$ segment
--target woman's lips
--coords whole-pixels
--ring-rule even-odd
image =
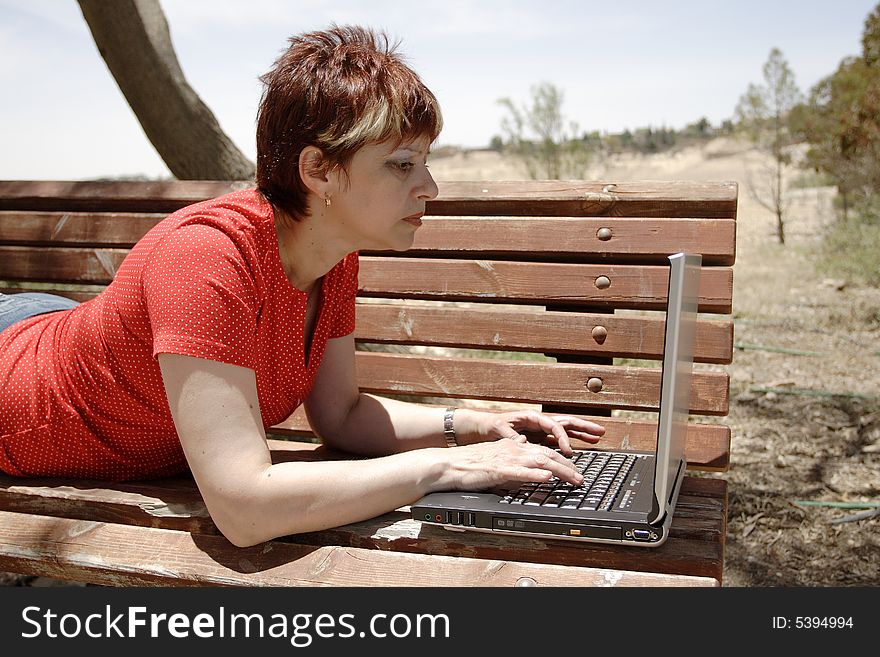
[[[422,217],[424,213],[418,213],[404,218],[403,221],[407,222],[416,227],[420,227],[422,224]]]

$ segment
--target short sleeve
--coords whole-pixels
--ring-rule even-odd
[[[342,270],[340,275],[341,281],[338,292],[339,296],[336,306],[336,320],[331,324],[328,337],[331,339],[345,336],[351,334],[355,329],[355,303],[358,290],[359,258],[357,252],[353,252],[344,258]]]
[[[154,358],[158,353],[172,353],[209,359],[254,369],[256,364],[257,317],[260,305],[255,278],[243,253],[230,236],[215,227],[191,224],[171,231],[160,240],[147,258],[142,274],[142,281],[153,341],[152,350]]]

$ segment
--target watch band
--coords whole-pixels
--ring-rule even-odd
[[[449,407],[445,410],[443,424],[443,433],[446,441],[447,447],[454,447],[458,446],[454,429],[453,418],[455,410],[455,407]]]

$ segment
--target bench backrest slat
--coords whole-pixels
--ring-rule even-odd
[[[621,317],[609,314],[542,311],[518,307],[495,310],[482,307],[451,307],[447,305],[419,305],[405,303],[362,303],[357,306],[356,339],[368,342],[409,345],[421,344],[431,346],[596,356],[611,355],[622,358],[662,360],[665,324],[662,317]],[[729,363],[733,337],[732,325],[729,321],[703,320],[696,325],[695,358],[696,362]]]
[[[669,268],[656,265],[589,265],[561,263],[533,263],[486,260],[419,259],[362,256],[360,270],[360,294],[365,297],[396,298],[495,303],[558,304],[616,308],[661,310],[665,307]],[[50,249],[38,247],[0,247],[0,280],[11,279],[109,285],[128,252],[127,249],[84,248]],[[725,267],[704,269],[700,289],[700,312],[730,313],[732,294],[732,269]]]
[[[358,379],[362,390],[379,393],[458,398],[462,397],[526,403],[551,403],[634,410],[658,410],[661,370],[653,368],[549,363],[471,358],[429,357],[411,355],[361,352],[357,354]],[[692,378],[691,409],[693,413],[709,415],[727,415],[728,375],[720,372],[695,372]],[[598,378],[602,387],[595,392],[588,388],[588,380]]]
[[[664,264],[665,255],[678,251],[700,251],[705,265],[731,265],[735,256],[735,223],[727,219],[683,218],[616,218],[612,219],[583,217],[426,217],[412,247],[402,254],[383,254],[404,257],[474,257],[504,259],[541,260],[558,262],[591,260],[605,262],[634,262]],[[0,210],[0,244],[108,248],[130,248],[154,225],[167,215],[149,213],[93,212],[31,212]]]
[[[469,181],[465,182],[439,182],[439,196],[428,203],[427,214],[450,215],[677,217],[709,217],[735,219],[738,189],[735,182],[691,182],[641,181],[610,183],[582,181]],[[249,182],[205,181],[105,181],[0,181],[0,210],[39,210],[139,212],[170,212],[189,204],[250,186]]]

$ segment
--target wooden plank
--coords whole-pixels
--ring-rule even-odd
[[[113,248],[130,248],[157,223],[167,215],[147,213],[97,212],[42,212],[0,211],[0,245],[44,246],[48,248],[64,246],[68,247],[75,246]]]
[[[108,482],[60,478],[22,478],[0,475],[0,510],[11,512],[170,529],[206,534],[219,534],[191,477],[169,478],[159,481],[133,482]]]
[[[502,261],[366,257],[361,259],[359,282],[362,296],[506,303],[559,304],[636,309],[661,309],[665,308],[669,268],[660,266],[597,265],[507,262]],[[127,254],[127,250],[94,248],[46,249],[35,247],[0,247],[0,279],[109,284]],[[703,268],[700,287],[700,312],[730,313],[733,282],[732,269],[727,267]],[[608,287],[601,287],[600,276],[609,279]]]
[[[665,309],[668,286],[669,268],[660,266],[601,265],[508,262],[504,261],[366,257],[361,259],[359,279],[360,295],[367,297],[510,303],[555,304],[636,309]],[[725,267],[706,267],[701,271],[699,311],[714,313],[730,313],[733,287],[733,269]],[[602,276],[608,279],[608,287],[603,287]]]
[[[193,479],[188,476],[169,478],[159,481],[109,482],[64,478],[22,478],[0,475],[0,510],[37,515],[167,529],[176,529],[202,534],[219,534],[208,512]],[[315,444],[292,441],[269,440],[274,462],[312,461],[360,458]],[[715,480],[689,477],[688,494],[710,498],[717,497]],[[688,520],[676,528],[677,534],[685,535],[694,524]],[[709,500],[709,508],[717,508],[718,504]],[[642,445],[632,444],[638,450]]]
[[[235,548],[224,537],[193,534],[187,532],[0,512],[0,570],[36,574],[59,579],[115,586],[514,586],[528,578],[528,585],[555,586],[718,586],[718,580],[706,577],[677,576],[591,568],[383,551],[350,547],[302,545],[273,541],[250,548]]]
[[[721,578],[726,509],[726,483],[720,479],[686,477],[668,542],[659,549],[581,544],[560,541],[501,537],[479,533],[452,533],[421,525],[410,518],[407,507],[360,523],[284,539],[299,544],[345,546],[364,549],[512,560],[520,562],[606,567]],[[195,534],[216,534],[192,478],[182,477],[153,482],[112,483],[77,480],[41,480],[1,477],[0,484],[0,510],[19,517],[55,516],[61,524],[80,520],[79,530],[87,534],[95,527],[107,523],[163,529],[180,528]],[[274,461],[350,458],[350,456],[311,444],[271,441]],[[116,555],[130,568],[140,565],[135,554]],[[40,574],[71,579],[71,572],[35,571]],[[18,566],[0,561],[0,569],[15,570]],[[0,534],[9,535],[0,513]],[[46,568],[35,562],[34,569]],[[167,544],[163,553],[174,548]],[[129,579],[120,583],[139,583]],[[179,524],[188,517],[188,525]],[[13,538],[12,544],[23,545]]]
[[[19,478],[0,474],[0,511],[82,520],[187,531],[200,534],[219,534],[206,509],[193,479],[187,476],[140,482],[108,482],[60,478]],[[712,514],[721,511],[715,479],[688,477],[687,494],[707,499],[690,499],[690,507],[700,504],[703,511],[696,515],[687,511],[688,505],[682,507],[681,520],[676,521],[674,535],[682,538],[693,535],[700,540],[707,539],[700,528],[713,523]],[[291,441],[269,440],[274,462],[331,460],[358,458],[314,444]],[[651,448],[650,441],[634,441],[631,447],[636,449]]]
[[[76,300],[81,302],[89,300],[97,296],[104,287],[96,288],[92,288],[93,291],[72,290],[67,287],[56,287],[51,284],[37,284],[26,282],[21,282],[18,284],[0,285],[0,293],[11,294],[36,291],[54,294]]]
[[[355,337],[358,342],[386,344],[419,345],[466,349],[482,349],[498,351],[591,355],[654,360],[662,359],[664,332],[664,319],[657,317],[644,317],[583,313],[564,313],[527,309],[464,308],[449,304],[438,306],[419,306],[411,304],[359,303],[356,308],[357,319]],[[695,341],[695,362],[729,364],[733,354],[733,322],[720,320],[698,320]],[[98,292],[79,292],[50,287],[40,290],[83,301],[93,298]],[[34,290],[23,286],[3,286],[0,291],[7,294]],[[594,328],[605,331],[594,336]]]
[[[381,394],[398,394],[533,403],[546,403],[635,410],[656,410],[658,406],[661,369],[617,366],[567,364],[458,358],[444,358],[382,353],[357,352],[358,384],[363,391]],[[729,378],[727,373],[699,371],[692,376],[691,413],[706,415],[726,415],[728,411]],[[594,393],[586,386],[591,377],[602,380],[602,389]]]
[[[187,475],[146,481],[116,482],[69,478],[21,478],[0,474],[0,510],[12,512],[167,529],[175,529],[203,534],[220,534],[206,508],[193,478]],[[283,440],[269,440],[274,461],[314,461],[359,458],[312,443]]]
[[[723,572],[724,536],[727,504],[726,481],[715,479],[707,480],[688,477],[684,481],[669,538],[661,547],[652,548],[521,537],[513,537],[477,532],[453,532],[413,520],[406,509],[401,510],[370,520],[320,532],[298,535],[295,541],[320,545],[349,545],[363,548],[473,557],[484,559],[502,558],[520,562],[619,568],[649,572],[658,572],[704,576],[721,581]],[[694,482],[698,482],[696,490],[692,490]]]
[[[568,216],[675,217],[712,217],[733,219],[736,215],[738,187],[735,181],[708,182],[638,181],[615,182],[577,181],[468,181],[438,183],[440,194],[436,200],[428,203],[428,213],[453,215]]]
[[[528,218],[490,217],[425,217],[423,226],[416,234],[413,246],[405,252],[363,252],[364,255],[473,258],[595,262],[633,262],[665,264],[667,255],[681,250],[702,253],[704,265],[732,265],[734,261],[736,223],[725,219],[567,218],[535,217]],[[44,212],[0,211],[0,245],[80,246],[89,247],[131,248],[145,233],[167,215],[146,213],[98,212]],[[607,231],[610,236],[601,240],[602,231]]]
[[[685,451],[689,469],[722,472],[729,469],[731,432],[728,426],[717,424],[691,423],[687,427]],[[607,430],[600,442],[594,446],[574,439],[573,446],[578,449],[594,449],[615,450],[624,449],[650,451],[656,448],[657,421],[639,420],[629,418],[593,416],[577,414],[577,416],[602,424]],[[271,434],[305,440],[316,439],[306,416],[305,411],[301,406],[287,419],[271,428]],[[269,441],[273,449],[281,453],[291,445],[299,445],[300,443],[285,441]]]
[[[111,282],[116,272],[127,254],[128,249],[81,248],[49,249],[37,247],[0,247],[0,279],[7,280],[95,284],[107,285]]]
[[[492,306],[485,308],[464,308],[453,305],[423,306],[408,304],[360,303],[357,307],[356,339],[360,342],[387,344],[419,345],[499,351],[572,354],[660,360],[662,356],[665,324],[662,317],[643,317],[601,314],[562,313],[525,308],[521,310],[494,310]],[[733,360],[733,325],[732,321],[700,320],[697,324],[695,344],[695,362],[727,364]],[[94,297],[98,292],[75,292],[50,288],[43,290],[83,301]],[[0,291],[7,293],[21,292],[27,288],[4,286]]]
[[[737,206],[737,183],[732,181],[708,182],[637,181],[618,182],[572,181],[482,181],[478,182],[439,182],[439,197],[427,204],[428,214],[447,215],[690,217],[735,218]],[[251,186],[252,182],[206,181],[0,181],[0,210],[70,211],[169,212],[192,203]]]
[[[704,265],[732,265],[735,258],[736,222],[725,219],[616,218],[488,217],[435,217],[425,216],[423,225],[416,233],[412,247],[400,253],[363,251],[361,255],[382,255],[412,257],[441,257],[592,262],[630,262],[668,264],[667,255],[682,251],[702,253]]]
[[[253,187],[252,181],[233,182],[227,181],[170,181],[0,181],[0,209],[4,210],[144,212],[168,213],[187,205],[237,190]]]
[[[450,304],[428,306],[411,304],[359,303],[356,308],[357,314],[355,337],[358,341],[410,345],[421,345],[520,352],[555,353],[582,355],[608,355],[621,358],[662,359],[666,321],[661,317],[653,317],[546,311],[527,308],[496,310],[491,306],[466,308]],[[695,362],[730,363],[733,355],[733,325],[732,321],[700,320],[697,324],[694,349]]]
[[[701,252],[706,265],[733,265],[735,249],[735,222],[722,219],[650,219],[614,218],[610,219],[527,217],[513,219],[508,217],[425,217],[423,227],[417,232],[413,246],[405,252],[375,252],[391,256],[429,256],[435,254],[472,258],[475,254],[483,257],[555,260],[665,262],[666,255],[679,251]],[[130,248],[153,226],[167,215],[150,213],[96,212],[44,212],[0,211],[0,244],[15,245],[76,246]],[[610,231],[611,237],[602,240],[598,236],[602,230]]]
[[[466,534],[438,531],[411,520],[406,508],[361,523],[290,538],[298,543],[353,546],[363,548],[511,559],[524,562],[607,566],[663,572],[674,572],[720,578],[718,554],[723,554],[724,516],[726,508],[726,484],[722,479],[688,477],[685,481],[669,541],[657,551],[626,547],[621,555],[614,547],[525,539],[513,539],[482,534]],[[187,478],[125,484],[93,482],[95,487],[66,479],[51,487],[52,480],[20,480],[6,477],[0,492],[0,509],[38,516],[41,511],[62,518],[94,523],[105,522],[147,526],[140,519],[146,515],[156,520],[148,525],[159,528],[177,527],[175,518],[190,515],[199,523],[189,530],[198,533],[197,527],[216,533],[200,504],[200,498],[192,480]],[[296,459],[335,458],[341,455],[310,445],[285,443],[280,451]],[[146,499],[158,501],[154,508],[176,509],[174,514],[146,512],[144,503]]]

